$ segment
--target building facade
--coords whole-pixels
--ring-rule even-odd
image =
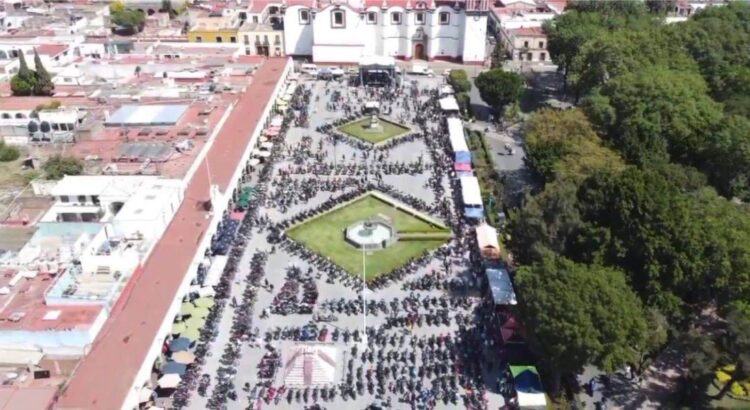
[[[290,55],[311,57],[314,62],[331,63],[355,63],[365,56],[385,56],[408,60],[448,60],[474,64],[484,64],[486,52],[487,0],[467,0],[458,2],[395,0],[349,0],[348,2],[299,4],[287,7],[284,14],[284,33],[286,53]]]

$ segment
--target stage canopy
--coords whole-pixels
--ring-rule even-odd
[[[485,271],[495,305],[517,305],[517,300],[507,269],[499,268],[489,268]]]
[[[283,359],[283,384],[287,386],[304,387],[308,387],[327,386],[335,384],[340,373],[338,369],[337,356],[337,352],[336,348],[332,346],[320,345],[315,344],[313,345],[295,345],[290,347],[284,352]]]
[[[482,206],[482,202],[481,193],[477,177],[464,177],[460,179],[462,197],[464,205]]]

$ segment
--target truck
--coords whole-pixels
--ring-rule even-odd
[[[410,68],[409,73],[408,71],[409,74],[418,75],[425,75],[431,77],[435,74],[434,73],[433,70],[428,67],[428,66],[420,64],[413,64]]]

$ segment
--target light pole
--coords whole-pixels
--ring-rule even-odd
[[[362,283],[363,312],[363,333],[362,338],[365,349],[367,346],[367,335],[366,318],[367,312],[366,287],[366,247],[362,245],[362,277],[363,285]]]

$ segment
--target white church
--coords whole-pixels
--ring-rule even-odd
[[[356,63],[364,56],[386,56],[404,60],[446,60],[471,64],[482,64],[486,56],[486,41],[488,0],[435,1],[437,0],[292,0],[287,2],[284,12],[284,28],[285,50],[287,55],[309,57],[316,63]]]

